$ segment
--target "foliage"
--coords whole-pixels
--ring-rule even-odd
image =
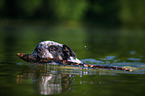
[[[4,0],[0,0],[0,10],[2,10],[4,5]]]
[[[144,7],[145,1],[143,0],[120,0],[120,6],[121,6],[120,10],[120,14],[119,15],[121,20],[125,23],[131,23],[129,22],[140,24],[145,24],[145,20],[144,15],[145,17],[145,11],[144,13],[145,5]]]
[[[74,20],[78,20],[82,18],[80,17],[83,17],[85,12],[87,8],[87,1],[85,0],[78,0],[76,3],[76,0],[52,0],[49,2],[51,7],[54,12],[54,14],[55,14],[57,18],[65,20],[66,19]]]
[[[26,17],[29,16],[33,15],[36,10],[38,10],[39,6],[40,8],[41,2],[43,0],[18,0],[17,3],[17,5],[21,12],[22,11],[25,15]]]
[[[140,25],[145,24],[145,18],[144,20],[145,14],[144,10],[145,8],[144,4],[145,2],[144,0],[0,0],[0,10],[1,14],[0,17],[1,19],[5,18],[7,19],[11,18],[20,19],[28,19],[26,18],[35,19],[44,19],[56,21],[87,21],[96,23],[101,24],[109,24],[107,23],[116,24],[124,23],[127,24],[131,24]]]

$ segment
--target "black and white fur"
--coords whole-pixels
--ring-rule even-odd
[[[33,56],[38,59],[49,58],[54,58],[62,60],[67,60],[71,62],[82,63],[79,59],[77,59],[75,54],[72,50],[71,48],[64,44],[62,44],[52,41],[44,41],[42,42],[37,46],[33,52]]]

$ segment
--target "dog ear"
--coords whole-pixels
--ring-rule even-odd
[[[66,45],[63,45],[63,52],[66,60],[71,56],[75,58],[76,58],[76,56],[74,52],[73,52],[71,48]]]

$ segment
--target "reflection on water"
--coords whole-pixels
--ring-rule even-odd
[[[41,81],[39,84],[41,85],[39,85],[40,89],[38,90],[40,90],[40,94],[48,95],[49,94],[57,94],[62,92],[61,78],[61,76],[52,76],[52,74],[49,75],[51,76],[42,76]]]
[[[71,90],[71,86],[73,83],[73,79],[74,79],[73,77],[77,74],[70,74],[68,73],[73,72],[69,70],[67,73],[67,70],[60,70],[55,68],[55,66],[39,64],[40,65],[35,64],[37,65],[30,66],[32,64],[27,65],[29,66],[24,66],[23,67],[21,71],[23,71],[17,75],[17,79],[16,80],[17,84],[24,84],[28,79],[28,81],[30,80],[32,84],[36,85],[35,87],[40,93],[41,94],[43,95],[56,94],[63,92],[66,92]],[[56,67],[58,67],[57,65]],[[66,72],[63,72],[64,71]]]
[[[107,71],[109,72],[102,71],[101,73],[99,70],[97,71],[90,69],[83,69],[80,67],[67,66],[67,67],[55,65],[43,64],[30,64],[32,63],[24,64],[20,64],[18,63],[19,66],[21,66],[21,72],[20,70],[18,75],[17,73],[17,76],[16,83],[21,85],[31,83],[35,85],[35,90],[38,90],[39,93],[43,95],[56,94],[58,94],[64,92],[68,92],[72,90],[72,85],[76,84],[74,82],[76,76],[82,77],[86,75],[106,75],[104,74],[110,75],[108,74],[113,75],[114,73]],[[92,84],[97,83],[95,82],[89,82]],[[85,81],[80,81],[81,84],[81,82],[85,83]]]

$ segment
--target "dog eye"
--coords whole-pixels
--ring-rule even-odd
[[[42,51],[42,49],[41,48],[37,48],[38,52]]]
[[[52,47],[50,49],[51,51],[55,49],[56,48]]]
[[[49,49],[49,51],[57,51],[57,48],[54,46],[50,46]]]

